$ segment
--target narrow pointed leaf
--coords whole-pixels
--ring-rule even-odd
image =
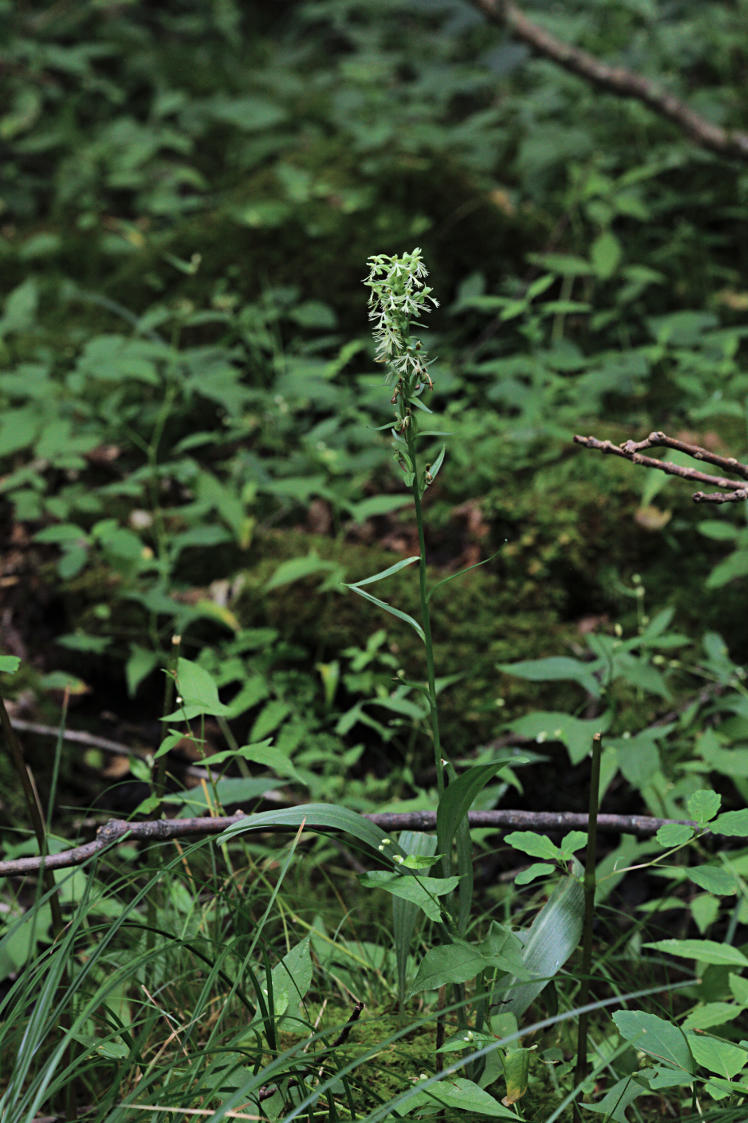
[[[400,854],[400,848],[378,827],[362,816],[346,808],[327,804],[307,804],[249,815],[229,826],[219,837],[219,841],[228,841],[237,835],[250,831],[267,829],[276,826],[300,827],[303,822],[307,829],[337,830],[365,845],[389,860],[395,853]]]
[[[353,585],[350,588],[363,598],[376,605],[391,615],[409,624],[416,632],[421,640],[425,643],[425,636],[421,625],[410,615],[390,605],[357,586]]]
[[[437,814],[437,833],[439,850],[446,853],[454,840],[458,826],[479,793],[500,769],[508,764],[516,764],[521,762],[519,758],[507,756],[498,758],[488,764],[471,767],[456,780],[450,783],[440,799]]]
[[[420,555],[416,555],[401,560],[386,569],[366,578],[354,583],[349,583],[345,586],[357,591],[363,586],[377,582],[386,578],[406,567],[420,560]]]

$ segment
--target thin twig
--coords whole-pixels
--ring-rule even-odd
[[[99,828],[93,841],[49,856],[44,860],[32,857],[0,862],[0,877],[36,873],[43,864],[45,869],[59,869],[77,866],[113,845],[126,841],[160,842],[187,836],[209,836],[219,834],[235,823],[252,818],[241,811],[229,816],[150,820],[134,822],[112,819]],[[508,828],[525,828],[546,831],[566,832],[572,829],[587,829],[588,814],[571,812],[534,812],[522,810],[471,811],[468,818],[470,828],[502,831]],[[663,819],[637,815],[600,814],[598,818],[598,830],[610,834],[631,834],[637,837],[653,836],[661,827],[674,822],[699,828],[695,821]],[[375,813],[362,816],[385,831],[432,831],[436,829],[436,811],[421,811],[405,813]],[[299,829],[295,825],[277,824],[263,827],[263,833],[284,833]],[[702,831],[702,836],[719,836],[719,831]]]
[[[536,53],[603,90],[616,96],[638,100],[658,115],[672,122],[696,144],[723,157],[748,161],[748,133],[738,130],[727,130],[709,121],[689,108],[686,104],[651,81],[622,67],[609,66],[587,52],[560,40],[527,18],[520,8],[510,0],[469,0],[492,22],[506,27]]]
[[[688,466],[643,455],[641,450],[656,447],[669,447],[682,452],[699,461],[703,461],[728,470],[743,478],[748,480],[748,465],[732,457],[726,458],[701,447],[670,437],[662,431],[654,431],[646,438],[640,441],[627,440],[617,445],[609,440],[600,440],[592,436],[575,435],[573,439],[576,444],[602,452],[620,457],[640,466],[657,469],[667,474],[726,490],[714,493],[695,492],[692,497],[695,502],[725,503],[748,499],[748,486],[728,477],[709,474]]]

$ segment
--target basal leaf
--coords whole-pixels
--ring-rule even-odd
[[[557,973],[578,945],[581,937],[584,902],[583,888],[579,878],[571,876],[563,879],[533,921],[522,954],[522,966],[532,977],[530,981],[523,982],[516,976],[508,981],[505,988],[505,1005],[501,1008],[516,1015],[519,1020],[534,1000]],[[574,864],[580,870],[579,863]]]

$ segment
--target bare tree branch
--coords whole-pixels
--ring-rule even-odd
[[[697,460],[704,461],[726,469],[748,480],[748,465],[730,457],[726,458],[703,448],[668,436],[663,431],[654,431],[646,438],[638,442],[627,440],[618,445],[608,440],[600,440],[592,436],[574,435],[574,442],[585,447],[621,457],[641,466],[658,469],[667,474],[718,488],[729,489],[722,492],[706,493],[702,491],[695,492],[692,497],[695,502],[725,503],[748,499],[748,486],[740,484],[738,480],[706,473],[694,468],[643,455],[640,450],[655,447],[670,447],[683,452]]]
[[[564,69],[617,96],[635,99],[643,103],[660,116],[672,121],[688,136],[700,146],[722,156],[748,161],[748,133],[736,130],[727,130],[714,124],[693,111],[678,99],[647,79],[624,68],[606,65],[589,53],[560,40],[532,22],[512,0],[470,0],[491,22],[508,27],[513,34],[531,47],[536,53],[553,61]]]
[[[134,822],[112,819],[99,828],[93,841],[44,858],[32,857],[0,862],[0,877],[37,873],[43,867],[48,870],[67,868],[79,865],[113,845],[126,841],[160,842],[180,837],[215,835],[248,817],[241,811],[229,816],[154,820]],[[574,829],[587,829],[588,817],[586,813],[558,812],[535,812],[520,810],[469,811],[469,827],[488,829],[499,832],[507,828],[516,828],[564,832]],[[640,837],[651,837],[663,826],[673,822],[686,824],[699,830],[697,823],[686,820],[669,820],[636,815],[600,814],[598,818],[598,830],[612,834],[630,834]],[[432,811],[369,814],[362,816],[385,831],[431,831],[436,829],[436,813]],[[263,833],[297,832],[298,826],[276,825],[263,827]],[[707,835],[720,833],[705,831]]]

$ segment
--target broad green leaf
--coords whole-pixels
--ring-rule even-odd
[[[495,948],[486,940],[481,946],[457,939],[452,943],[429,948],[421,962],[411,991],[412,995],[425,990],[437,990],[443,985],[468,982],[485,970],[498,970],[510,972],[521,972],[527,977],[520,962],[521,950],[519,941],[512,933],[504,933],[505,939],[495,941]]]
[[[498,668],[505,673],[534,682],[559,681],[574,681],[595,698],[600,696],[600,684],[590,671],[596,664],[564,656],[553,656],[544,659],[530,660],[507,664],[499,664]]]
[[[417,1108],[443,1106],[461,1115],[470,1112],[491,1117],[518,1120],[516,1114],[504,1106],[486,1091],[473,1082],[465,1078],[450,1075],[429,1086],[427,1090],[421,1093],[416,1093],[398,1106],[398,1114],[407,1115]]]
[[[694,836],[694,829],[686,824],[672,823],[668,823],[658,829],[656,836],[658,843],[666,848],[678,847],[684,844]]]
[[[701,826],[705,826],[718,813],[721,802],[721,795],[711,790],[702,789],[692,794],[687,802],[689,816],[698,822]]]
[[[0,672],[11,674],[15,673],[20,665],[20,658],[12,655],[0,655]]]
[[[433,898],[451,893],[457,886],[459,879],[454,876],[446,878],[418,877],[383,871],[373,871],[360,877],[360,883],[366,888],[375,888],[382,889],[396,897],[409,902],[425,913],[428,918],[438,924],[442,919],[442,914],[437,901]]]
[[[137,644],[131,644],[130,653],[125,668],[128,693],[130,697],[134,697],[140,684],[155,668],[159,662],[159,656],[155,651],[144,648]]]
[[[689,939],[665,939],[643,945],[648,947],[677,956],[709,964],[748,967],[748,958],[738,948],[711,940]]]
[[[729,983],[730,989],[737,1002],[748,1009],[748,978],[734,973],[729,973]]]
[[[562,858],[561,849],[546,836],[532,831],[513,831],[505,836],[504,841],[514,848],[530,856],[557,861]]]
[[[448,853],[455,838],[459,824],[463,821],[470,807],[479,793],[500,769],[506,765],[521,763],[519,758],[506,756],[498,758],[490,763],[471,767],[456,780],[449,783],[439,801],[437,812],[437,828],[438,848],[441,852]]]
[[[590,256],[592,264],[598,277],[604,280],[609,279],[615,272],[620,262],[622,255],[621,245],[617,237],[609,231],[605,231],[594,240],[590,248]]]
[[[410,625],[416,632],[421,640],[425,643],[425,636],[422,627],[413,617],[402,611],[373,596],[365,590],[353,585],[349,585],[351,589],[363,598],[368,600],[396,618],[400,619]]]
[[[735,539],[739,533],[739,528],[734,524],[716,520],[705,520],[697,524],[698,531],[708,538],[722,541]]]
[[[720,910],[720,903],[718,898],[709,893],[701,893],[692,898],[690,902],[690,910],[694,921],[701,935],[705,935],[716,920]]]
[[[687,877],[702,889],[710,893],[720,896],[727,896],[737,893],[738,887],[734,876],[726,867],[713,865],[704,865],[687,869]]]
[[[527,1091],[529,1076],[529,1065],[531,1049],[513,1047],[506,1050],[502,1057],[502,1061],[506,1086],[506,1096],[504,1101],[507,1106],[516,1103]]]
[[[201,715],[225,716],[228,712],[228,708],[219,701],[217,685],[211,674],[197,663],[180,657],[177,662],[176,682],[180,701],[179,708],[161,718],[162,721],[187,721]]]
[[[737,1003],[732,1003],[721,1001],[716,1001],[700,1005],[691,1010],[684,1021],[682,1026],[684,1030],[703,1030],[728,1023],[744,1013],[743,1007]]]
[[[249,737],[252,742],[259,742],[272,733],[276,731],[291,711],[291,706],[281,699],[276,698],[267,702],[258,715],[253,724]]]
[[[560,842],[560,850],[565,858],[570,858],[577,851],[587,846],[588,836],[587,832],[574,830],[567,833]]]
[[[693,1062],[686,1036],[680,1028],[656,1015],[639,1011],[618,1011],[613,1014],[613,1020],[623,1038],[645,1053],[691,1074],[693,1070]]]
[[[161,758],[172,750],[178,744],[183,740],[185,736],[184,732],[180,732],[175,730],[170,730],[168,734],[163,740],[159,747],[153,755],[154,760]]]
[[[255,778],[231,778],[223,779],[212,785],[206,790],[202,785],[188,790],[168,793],[162,798],[165,802],[182,805],[183,811],[179,814],[197,816],[216,810],[216,801],[221,808],[233,805],[243,805],[260,798],[277,784],[277,779],[271,776]]]
[[[312,964],[310,952],[310,936],[306,936],[286,953],[283,958],[272,970],[273,1003],[276,1015],[285,1015],[283,1030],[293,1032],[308,1033],[308,1025],[305,1019],[294,1024],[293,1019],[298,1019],[302,1017],[300,1006],[311,985],[312,979]]]
[[[589,755],[594,733],[605,732],[610,724],[610,714],[606,713],[599,718],[591,720],[583,720],[561,712],[535,712],[512,721],[507,728],[521,736],[530,738],[540,743],[547,741],[558,741],[566,745],[571,763],[578,764]]]
[[[743,837],[748,837],[748,808],[744,808],[740,810],[725,812],[721,814],[714,820],[709,823],[709,828],[714,831],[726,836]]]
[[[281,563],[265,586],[267,592],[299,580],[322,573],[328,573],[336,568],[336,563],[321,558],[312,550],[307,556],[294,558]]]
[[[399,846],[378,827],[362,816],[346,808],[330,804],[314,803],[268,811],[249,816],[229,826],[219,837],[219,841],[227,841],[236,835],[251,831],[267,829],[274,826],[298,827],[304,824],[306,829],[338,830],[386,857],[401,854]]]
[[[520,886],[528,884],[540,877],[549,875],[555,871],[557,867],[554,865],[546,862],[532,863],[529,867],[517,874],[514,880],[516,885]]]
[[[508,982],[501,996],[507,998],[503,1009],[515,1014],[519,1020],[534,1000],[557,973],[578,945],[581,937],[584,906],[584,891],[579,877],[571,876],[562,880],[534,920],[530,928],[522,953],[523,968],[532,976],[531,982],[523,982],[516,976]],[[575,861],[575,868],[581,872],[580,864]]]
[[[724,1078],[731,1079],[741,1072],[748,1061],[748,1055],[745,1047],[705,1034],[688,1031],[686,1035],[691,1052],[697,1063],[711,1072]]]
[[[387,494],[373,496],[355,503],[347,504],[348,509],[354,522],[360,524],[371,518],[390,513],[413,503],[412,495],[408,494],[403,495]]]

